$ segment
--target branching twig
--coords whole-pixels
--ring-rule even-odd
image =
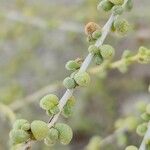
[[[114,139],[115,138],[120,134],[126,132],[127,130],[127,128],[121,128],[117,130],[113,133],[106,137],[107,138],[102,139],[101,144],[102,147],[112,142]]]
[[[28,104],[32,103],[34,101],[39,99],[47,93],[56,91],[61,85],[60,82],[58,82],[47,86],[32,94],[22,99],[18,100],[17,100],[13,103],[10,105],[10,108],[15,111],[19,109]]]
[[[90,69],[89,72],[93,74],[95,74],[99,72],[101,72],[107,69],[117,69],[118,68],[125,63],[125,60],[121,58],[120,60],[113,62],[107,61],[102,64],[103,65],[97,66],[95,67]],[[127,59],[131,62],[129,63],[133,63],[137,61],[139,56],[138,55],[138,54],[135,55]]]
[[[67,89],[65,93],[61,99],[60,100],[58,107],[59,107],[60,111],[58,114],[54,115],[52,119],[51,118],[51,123],[50,121],[48,126],[51,127],[54,125],[58,118],[63,108],[68,100],[72,95],[74,90],[73,89],[71,90]],[[107,22],[104,26],[102,30],[102,36],[96,41],[95,46],[99,47],[100,46],[102,45],[105,39],[111,28],[113,22],[116,16],[113,14],[112,14]],[[80,68],[79,72],[86,71],[93,57],[94,56],[90,53],[89,52],[88,56],[87,56],[82,64],[81,68]],[[128,0],[125,0],[124,5],[123,3],[123,7],[124,7]]]
[[[0,104],[0,111],[6,115],[4,116],[7,116],[12,124],[13,124],[16,119],[16,115],[14,113],[8,106],[1,103]]]

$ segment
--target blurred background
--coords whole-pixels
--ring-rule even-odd
[[[78,57],[86,58],[88,45],[84,31],[84,25],[90,21],[98,22],[102,27],[107,20],[110,14],[102,11],[97,11],[96,7],[98,3],[98,0],[17,0],[0,0],[0,87],[0,104],[2,105],[0,111],[0,136],[0,150],[5,150],[9,149],[9,132],[12,126],[11,122],[15,118],[25,118],[31,121],[37,119],[48,120],[48,116],[46,116],[44,111],[39,106],[39,101],[41,97],[48,93],[54,93],[61,97],[65,90],[60,82],[71,73],[65,70],[65,63],[70,59],[74,59]],[[150,96],[147,89],[150,82],[150,69],[149,65],[134,64],[129,69],[127,73],[123,74],[116,70],[112,70],[107,73],[107,77],[102,78],[97,74],[91,75],[92,81],[88,88],[78,88],[74,95],[77,99],[75,109],[73,116],[68,119],[61,118],[58,120],[68,123],[72,128],[74,132],[73,140],[69,146],[56,145],[53,150],[83,150],[92,136],[97,135],[104,137],[114,132],[114,123],[118,118],[126,116],[132,112],[135,103],[140,100],[150,100]],[[134,0],[134,7],[132,11],[123,15],[127,18],[134,28],[126,37],[120,37],[113,33],[111,33],[105,42],[114,46],[116,50],[116,55],[114,60],[120,59],[122,53],[126,48],[136,52],[141,44],[150,48],[150,1],[146,0]],[[125,144],[140,144],[141,139],[137,140],[137,135],[134,133],[128,135],[129,137]],[[123,150],[125,145],[120,146],[115,143],[109,143],[103,150]],[[40,150],[44,150],[51,149],[40,143],[33,146],[33,149]],[[5,106],[7,111],[3,111]],[[13,110],[14,114],[9,111]]]

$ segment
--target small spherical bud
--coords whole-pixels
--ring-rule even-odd
[[[150,119],[150,114],[144,113],[142,115],[141,113],[141,118],[145,121],[149,121]]]
[[[146,113],[150,115],[150,104],[148,104],[146,108]]]
[[[92,33],[92,37],[97,40],[97,39],[101,37],[102,33],[101,30],[97,30]]]
[[[53,94],[50,94],[45,96],[41,99],[40,103],[40,107],[46,110],[49,110],[58,105],[59,101],[59,100],[57,96]]]
[[[122,5],[124,2],[124,0],[108,0],[115,5]]]
[[[102,10],[106,11],[106,12],[111,10],[114,5],[113,3],[108,0],[102,0],[99,4],[97,8],[98,8],[98,10],[102,9]]]
[[[72,89],[76,87],[76,83],[74,79],[70,77],[68,77],[64,79],[63,84],[67,89]]]
[[[74,71],[80,68],[81,64],[75,61],[75,60],[71,60],[67,62],[65,66],[67,70]]]
[[[88,49],[89,53],[93,54],[94,55],[99,53],[100,52],[99,48],[94,45],[90,45]]]
[[[79,73],[75,74],[74,78],[76,82],[79,86],[83,86],[83,87],[88,85],[90,82],[90,77],[88,73],[86,72],[77,72]]]
[[[133,1],[132,0],[128,0],[125,7],[127,11],[131,11],[133,7]]]
[[[148,124],[146,123],[144,123],[138,126],[136,131],[139,136],[144,136],[147,130],[147,128]]]
[[[98,54],[94,56],[94,61],[96,65],[98,65],[102,64],[103,60],[102,56],[100,55],[102,54]]]
[[[92,36],[93,32],[95,32],[95,31],[100,29],[100,26],[94,22],[88,22],[90,23],[86,24],[85,29],[85,34],[89,36]]]
[[[113,57],[115,53],[115,49],[111,46],[109,45],[101,45],[100,48],[100,52],[103,58],[105,59],[109,59]]]
[[[59,137],[60,143],[63,143],[61,144],[65,145],[69,144],[72,139],[73,135],[72,129],[67,125],[62,123],[56,123],[55,128],[56,129],[57,129],[59,133]]]
[[[114,15],[121,15],[122,14],[124,10],[122,6],[114,6],[112,10]]]
[[[30,124],[27,120],[23,119],[18,119],[18,121],[17,119],[13,125],[13,128],[16,129],[29,130],[30,128]]]
[[[45,139],[43,138],[47,137],[49,130],[48,126],[45,122],[38,120],[36,120],[32,122],[31,125],[31,130],[33,135],[35,139],[39,141]]]
[[[17,144],[25,142],[30,138],[30,133],[29,135],[26,131],[19,129],[13,129],[10,133],[9,135],[11,140],[12,140],[13,144]]]
[[[130,29],[130,26],[127,20],[120,18],[116,18],[114,21],[114,27],[119,34],[123,35],[127,33]]]
[[[135,146],[132,145],[125,148],[127,149],[124,150],[137,150],[139,149]]]

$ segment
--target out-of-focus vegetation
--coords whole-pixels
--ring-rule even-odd
[[[73,59],[79,56],[85,57],[88,47],[84,33],[84,25],[91,20],[99,23],[102,27],[108,18],[108,14],[96,10],[98,0],[76,0],[72,1],[68,0],[20,0],[1,0],[0,3],[0,68],[0,104],[2,103],[0,111],[0,136],[0,149],[9,149],[9,142],[8,137],[11,126],[12,119],[23,117],[29,120],[38,119],[48,120],[48,118],[39,106],[39,101],[42,96],[49,92],[54,91],[61,97],[65,89],[61,85],[58,81],[63,80],[68,73],[64,70],[65,62],[70,59]],[[136,64],[131,66],[126,74],[122,74],[116,70],[109,71],[106,78],[100,78],[99,74],[92,75],[92,82],[88,88],[78,89],[75,93],[77,101],[74,113],[72,117],[68,119],[61,118],[73,128],[74,136],[72,143],[68,146],[55,145],[54,149],[59,150],[83,149],[87,144],[90,138],[94,135],[105,137],[114,131],[114,124],[117,119],[121,117],[125,117],[133,113],[135,104],[138,100],[148,101],[150,98],[147,91],[148,86],[150,82],[150,69],[149,65],[142,65]],[[125,37],[121,38],[116,35],[112,34],[108,37],[106,42],[112,45],[117,49],[116,60],[119,59],[124,49],[129,49],[136,51],[141,44],[150,48],[150,12],[150,1],[144,0],[135,0],[134,8],[131,13],[125,15],[133,25],[133,31]],[[127,145],[132,143],[137,145],[141,142],[139,141],[136,134],[129,133],[128,136]],[[116,149],[123,150],[125,145],[120,145],[116,143],[110,143],[105,150]],[[45,150],[49,148],[40,143],[34,146],[33,149]],[[7,109],[3,109],[4,104]],[[7,112],[2,111],[7,110]]]

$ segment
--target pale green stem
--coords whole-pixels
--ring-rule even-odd
[[[12,124],[13,124],[16,119],[15,113],[11,110],[8,106],[1,103],[0,104],[0,110],[7,118],[8,116],[8,118]]]
[[[89,70],[90,73],[95,74],[99,72],[105,71],[107,69],[116,69],[123,65],[124,64],[126,60],[124,59],[125,58],[121,59],[117,61],[113,62],[109,61],[105,61],[99,66],[93,68]],[[137,61],[139,57],[138,53],[137,55],[131,56],[133,57],[128,58],[128,60],[130,63],[131,64]]]

